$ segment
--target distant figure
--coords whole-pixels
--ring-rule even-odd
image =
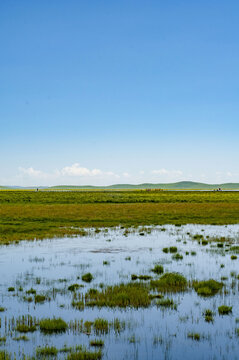
[[[38,193],[38,188],[36,190]]]

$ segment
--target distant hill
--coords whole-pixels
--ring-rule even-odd
[[[136,185],[128,184],[118,184],[107,186],[92,186],[88,185],[78,186],[74,186],[62,185],[50,187],[49,189],[62,190],[72,190],[83,189],[87,190],[102,189],[117,189],[121,190],[126,189],[152,189],[175,190],[211,190],[220,188],[224,190],[239,190],[239,183],[210,184],[203,183],[188,181],[180,181],[182,182],[170,183],[159,183],[155,184],[151,183],[145,183]]]
[[[101,186],[81,185],[77,186],[67,185],[61,185],[49,187],[38,186],[32,187],[6,186],[0,186],[0,190],[34,190],[38,188],[40,190],[98,190],[102,189],[103,190],[124,190],[151,189],[174,190],[212,190],[220,188],[223,190],[239,190],[239,183],[210,184],[188,181],[180,181],[182,182],[170,183],[144,183],[135,185],[131,184],[116,184],[108,186]]]

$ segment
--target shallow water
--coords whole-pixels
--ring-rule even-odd
[[[124,229],[103,230],[98,234],[93,229],[89,235],[77,238],[68,238],[30,242],[21,242],[20,244],[0,247],[0,306],[7,309],[0,313],[1,324],[0,337],[6,336],[6,342],[0,342],[0,350],[6,350],[20,358],[22,354],[35,355],[36,347],[48,345],[61,348],[66,344],[67,346],[84,345],[89,348],[89,340],[100,338],[104,340],[103,359],[238,359],[239,339],[235,331],[239,326],[235,321],[239,316],[238,298],[239,292],[239,281],[235,275],[239,274],[238,260],[231,260],[231,251],[224,251],[230,247],[217,248],[215,241],[211,241],[205,246],[199,245],[197,240],[192,240],[192,235],[197,234],[213,237],[226,237],[229,243],[239,244],[239,226],[203,226],[188,225],[179,227],[171,226],[137,229],[124,236]],[[159,307],[153,304],[148,308],[134,309],[84,308],[83,312],[75,309],[71,305],[73,293],[67,290],[69,285],[76,283],[85,285],[78,292],[84,293],[90,288],[99,288],[99,284],[110,285],[131,281],[131,274],[146,274],[158,278],[150,271],[156,263],[162,264],[165,272],[179,272],[189,280],[206,280],[212,278],[220,282],[222,277],[228,277],[224,282],[223,291],[213,297],[201,298],[192,288],[185,293],[169,294],[164,296],[172,298],[177,305],[177,310]],[[112,321],[117,318],[125,324],[125,328],[119,333],[111,329],[108,334],[97,335],[93,332],[89,335],[70,327],[66,334],[44,335],[38,331],[28,334],[29,341],[14,341],[14,337],[21,335],[14,330],[14,319],[28,314],[39,319],[45,317],[60,317],[68,322],[77,320],[92,321],[99,317]],[[28,303],[23,298],[31,287],[37,290],[37,294],[46,294],[51,299],[42,304]],[[172,254],[163,252],[162,248],[176,245],[179,253],[183,255],[183,260],[172,260]],[[218,316],[217,307],[224,304],[232,307],[232,315]],[[210,309],[215,312],[214,323],[206,323],[202,314],[205,309]],[[90,284],[84,283],[76,277],[91,271],[94,277]],[[199,333],[201,337],[199,342],[188,338],[188,333]],[[10,286],[16,288],[15,292],[7,292]],[[58,354],[58,358],[64,358],[64,354]],[[195,251],[196,255],[192,256],[190,251]],[[110,263],[103,266],[104,260]],[[18,291],[19,287],[23,287],[23,291]]]

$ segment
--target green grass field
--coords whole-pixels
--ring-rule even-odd
[[[12,241],[27,239],[28,240],[79,234],[82,227],[108,227],[121,225],[125,227],[143,225],[182,224],[190,223],[201,224],[228,224],[239,223],[239,192],[201,192],[145,191],[141,190],[135,191],[91,191],[51,192],[19,191],[0,191],[0,243],[6,243]]]

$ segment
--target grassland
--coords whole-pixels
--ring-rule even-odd
[[[125,227],[143,225],[184,224],[190,223],[199,224],[228,224],[239,223],[239,192],[206,192],[148,191],[93,191],[47,192],[23,191],[18,190],[14,191],[0,191],[0,244],[25,239],[29,240],[82,234],[82,228],[123,226]]]

